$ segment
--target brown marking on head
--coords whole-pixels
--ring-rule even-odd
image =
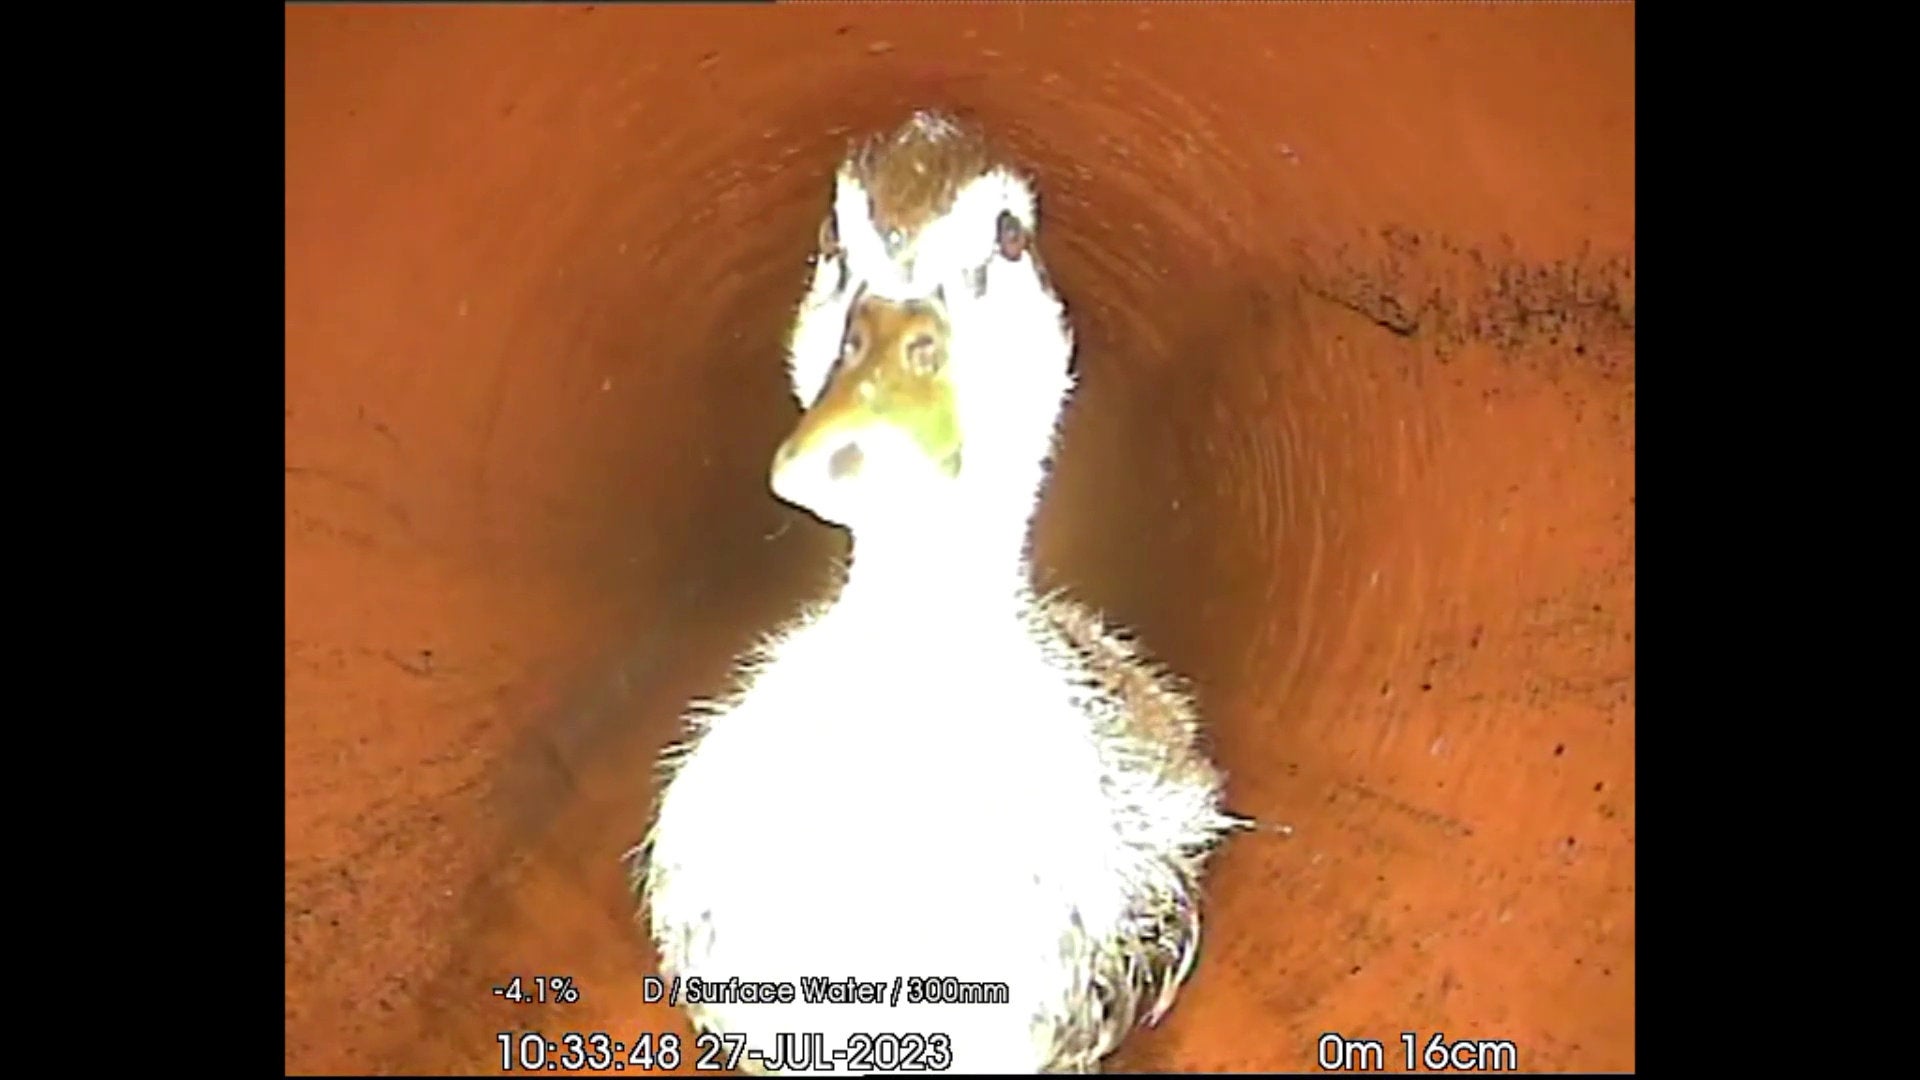
[[[910,238],[931,221],[949,210],[962,187],[992,169],[996,156],[982,131],[941,113],[918,113],[892,132],[876,135],[854,150],[849,160],[850,171],[868,192],[870,218],[883,236],[896,231],[904,238]]]
[[[840,358],[830,379],[828,393],[859,394],[881,412],[891,405],[914,406],[938,391],[937,383],[945,368],[949,330],[940,312],[933,304],[919,300],[899,302],[869,296],[861,298],[850,312]]]
[[[802,418],[777,455],[779,465],[839,439],[858,436],[860,429],[882,422],[908,432],[930,457],[953,475],[958,467],[959,434],[951,385],[945,374],[950,330],[937,306],[919,299],[902,302],[862,296],[850,312],[841,352],[821,396]],[[857,471],[859,463],[851,455],[828,464],[835,473]]]

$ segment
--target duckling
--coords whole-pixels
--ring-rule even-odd
[[[1192,972],[1199,946],[1202,868],[1227,835],[1252,823],[1224,808],[1224,775],[1205,755],[1196,703],[1183,684],[1087,605],[1032,587],[1029,532],[1072,384],[1073,330],[1038,258],[1034,190],[970,124],[926,111],[855,148],[843,162],[789,346],[789,376],[803,415],[773,456],[768,481],[773,495],[853,534],[852,552],[838,591],[766,636],[742,663],[732,692],[689,709],[687,732],[664,754],[653,819],[634,855],[634,882],[663,974],[678,979],[689,1018],[700,1031],[745,1039],[741,1067],[766,1072],[852,1071],[1093,1072],[1135,1026],[1160,1020]]]

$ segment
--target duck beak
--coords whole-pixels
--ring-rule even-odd
[[[773,456],[768,480],[775,496],[843,525],[918,501],[959,476],[963,442],[954,389],[947,368],[951,334],[944,305],[935,300],[897,300],[862,295],[850,311],[839,360],[817,402],[805,412]]]

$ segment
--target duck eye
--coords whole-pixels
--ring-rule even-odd
[[[1002,210],[998,216],[996,228],[996,242],[1000,255],[1009,261],[1018,261],[1027,249],[1030,235],[1025,226],[1010,211]]]

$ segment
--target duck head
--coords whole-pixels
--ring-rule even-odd
[[[790,375],[803,414],[772,460],[769,483],[777,497],[858,532],[976,517],[993,501],[1029,513],[1036,476],[1027,475],[1046,456],[1069,379],[1072,333],[1038,258],[1036,202],[1030,183],[998,157],[978,130],[940,113],[921,112],[898,128],[855,146],[838,169],[832,206],[821,225],[811,287],[802,303],[790,344]]]

